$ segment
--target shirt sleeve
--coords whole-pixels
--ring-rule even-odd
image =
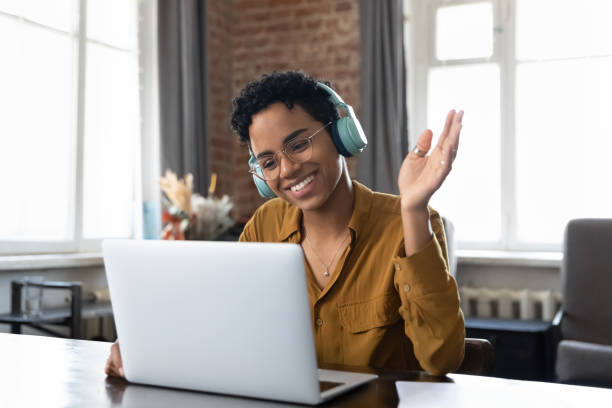
[[[408,257],[402,256],[404,249],[399,249],[399,255],[394,260],[394,284],[400,296],[401,304],[399,311],[405,323],[405,333],[412,340],[415,355],[422,368],[434,375],[442,375],[457,369],[463,360],[465,336],[464,318],[459,305],[459,298],[456,281],[449,273],[444,230],[441,217],[433,211],[430,220],[434,234],[432,238],[422,250]]]

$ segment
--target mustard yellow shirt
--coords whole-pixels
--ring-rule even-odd
[[[353,180],[355,202],[349,224],[350,242],[334,270],[329,284],[322,290],[318,287],[308,264],[305,260],[308,290],[318,362],[384,368],[424,369],[432,374],[439,375],[455,370],[463,360],[465,331],[456,282],[448,272],[447,250],[442,220],[437,212],[430,208],[430,221],[434,234],[430,242],[419,252],[407,257],[405,255],[399,197],[373,191]],[[257,210],[244,229],[239,241],[258,242],[286,242],[299,244],[302,240],[301,225],[301,210],[277,197],[268,201]]]

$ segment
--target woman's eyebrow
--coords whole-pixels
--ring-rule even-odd
[[[294,131],[284,138],[283,142],[283,146],[284,145],[298,136],[309,129],[305,128],[302,128]],[[263,156],[275,154],[270,150],[266,150],[264,151],[259,153],[256,157],[257,160]]]

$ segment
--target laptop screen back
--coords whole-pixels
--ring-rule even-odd
[[[309,309],[302,250],[298,245],[291,244],[175,241],[147,241],[109,240],[103,242],[103,254],[126,376],[129,381],[164,386],[316,404],[320,396],[311,318]]]

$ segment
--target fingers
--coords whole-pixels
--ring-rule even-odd
[[[455,160],[458,151],[459,139],[462,126],[463,111],[460,111],[453,115],[450,125],[444,139],[439,141],[436,148],[440,150],[442,158],[441,165],[450,164]]]
[[[456,112],[455,110],[451,110],[447,115],[445,123],[444,128],[439,138],[437,143],[436,148],[442,148],[448,144],[453,145],[455,149],[457,149],[458,141],[458,133],[461,128],[461,124],[463,116],[463,111]]]
[[[106,363],[105,369],[105,373],[110,376],[126,377],[123,369],[119,343],[117,340],[111,347],[111,351]]]
[[[412,155],[416,157],[424,157],[430,149],[433,136],[433,134],[431,130],[428,129],[421,133],[421,134],[417,140],[415,147],[410,153]]]
[[[105,369],[104,371],[107,376],[112,377],[122,377],[120,373],[118,371],[113,365],[111,361],[110,356],[106,364]]]
[[[111,358],[113,359],[112,363],[113,363],[116,370],[121,377],[125,377],[120,350],[120,346],[118,341],[116,341],[111,347]]]
[[[454,149],[446,148],[442,150],[440,165],[440,173],[445,177],[450,173],[454,159],[456,156],[456,150]]]
[[[440,135],[437,146],[441,146],[444,142],[450,132],[453,121],[456,115],[456,111],[453,109],[448,112],[446,119],[444,127]]]
[[[464,112],[459,110],[453,119],[451,127],[446,142],[448,146],[452,149],[458,149],[459,139],[460,133],[462,126],[462,120]]]

